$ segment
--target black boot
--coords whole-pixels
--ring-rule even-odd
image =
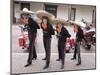
[[[81,65],[81,61],[80,59],[76,65],[78,66]]]
[[[80,63],[75,64],[78,66],[82,64]]]
[[[27,67],[33,64],[29,63],[27,64],[23,67]]]
[[[56,59],[56,61],[60,61],[60,59]]]
[[[61,64],[61,69],[64,69],[64,65],[65,59],[63,57],[61,60],[62,66]]]
[[[47,61],[46,60],[46,64],[44,68],[42,69],[47,69],[49,67],[49,63],[51,62]]]
[[[46,58],[41,59],[44,60],[46,60]]]
[[[81,57],[78,57],[78,63],[75,65],[79,66],[81,63]]]
[[[46,66],[42,69],[46,69],[50,66],[48,65],[44,65]]]
[[[61,65],[61,69],[64,69],[64,65]]]
[[[76,58],[71,58],[71,60],[76,60]]]

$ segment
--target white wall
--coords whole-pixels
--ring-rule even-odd
[[[75,20],[81,20],[83,17],[86,21],[91,22],[92,22],[92,15],[93,7],[89,6],[72,6],[72,8],[76,8],[76,16]]]
[[[57,18],[64,19],[68,20],[68,5],[58,5],[57,12]]]
[[[81,20],[83,17],[86,21],[91,22],[92,22],[92,12],[94,8],[93,6],[85,6],[73,5],[69,6],[71,5],[58,5],[57,12],[57,18],[65,19],[68,20],[69,10],[70,12],[69,8],[74,7],[72,8],[76,8],[76,16],[75,20]],[[31,1],[30,6],[30,10],[35,12],[35,11],[39,10],[43,10],[44,6],[44,4],[42,3],[32,3]],[[21,12],[20,8],[20,4],[15,4],[15,17],[18,18],[20,17],[20,10]]]

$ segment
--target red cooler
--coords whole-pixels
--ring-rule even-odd
[[[22,47],[24,43],[24,39],[21,35],[18,40],[19,40],[19,46]]]

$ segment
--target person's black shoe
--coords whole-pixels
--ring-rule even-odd
[[[25,67],[27,67],[31,65],[31,63],[29,63],[24,66]]]
[[[82,64],[80,63],[75,64],[78,66]]]
[[[56,59],[56,61],[60,61],[60,59]]]
[[[76,60],[76,58],[71,58],[71,60]]]
[[[46,58],[41,59],[44,60],[46,60]]]
[[[50,65],[46,65],[43,69],[47,69],[49,66]]]
[[[61,69],[64,69],[64,65],[63,66],[62,64]]]

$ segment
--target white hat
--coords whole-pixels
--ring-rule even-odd
[[[56,17],[52,14],[44,10],[39,10],[35,12],[37,13],[36,14],[41,20],[43,16],[45,16],[49,18],[50,20],[54,20],[55,18]]]
[[[76,21],[69,21],[69,22],[82,27],[86,27],[86,24],[82,23],[84,22]]]
[[[55,18],[53,21],[54,24],[61,23],[66,24],[66,20],[65,19],[61,19]]]
[[[24,9],[20,12],[23,13],[34,14],[36,12],[30,11],[26,8],[22,8]]]

